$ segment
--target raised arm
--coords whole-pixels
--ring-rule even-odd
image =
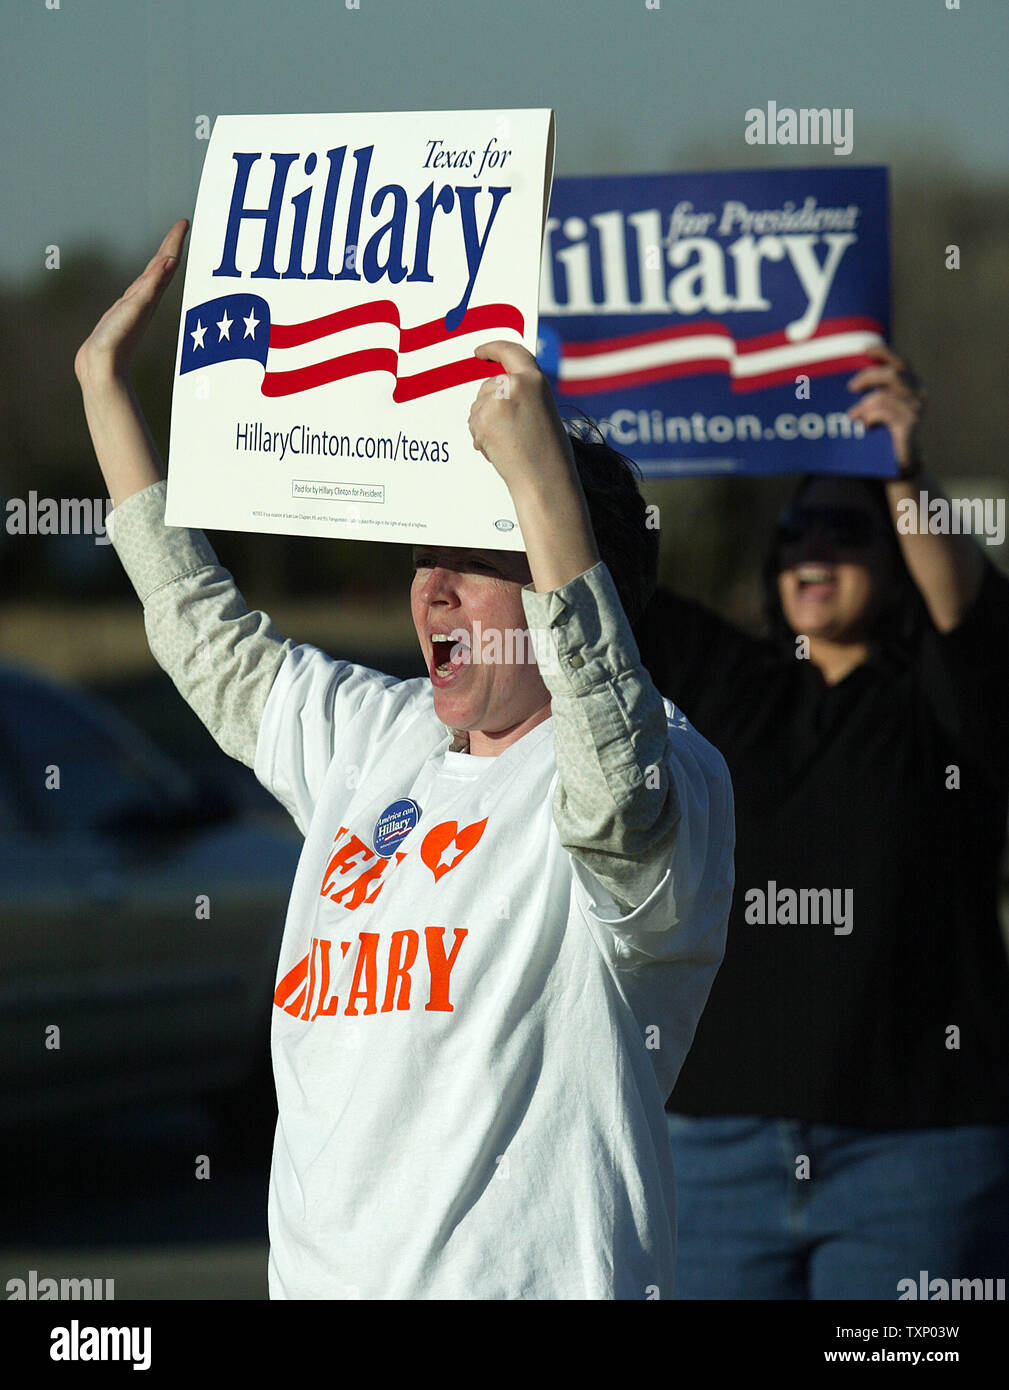
[[[944,633],[956,630],[979,595],[984,572],[984,559],[977,545],[968,536],[935,534],[903,530],[898,523],[902,515],[901,504],[913,499],[916,509],[922,491],[931,499],[945,497],[937,482],[921,469],[916,437],[924,396],[904,361],[887,346],[874,350],[879,364],[862,370],[848,383],[851,390],[869,392],[847,413],[867,425],[885,424],[890,430],[901,476],[886,483],[887,498],[905,563],[939,632]]]
[[[75,356],[74,370],[81,387],[86,417],[99,464],[114,506],[165,477],[165,472],[129,380],[130,365],[137,345],[177,267],[189,222],[181,218],[170,230],[146,268],[103,316]]]
[[[103,316],[77,354],[74,365],[95,450],[114,508],[109,521],[110,536],[142,603],[151,652],[224,751],[253,767],[260,720],[275,677],[293,644],[284,641],[265,614],[248,610],[230,574],[221,567],[202,531],[164,526],[166,473],[129,380],[130,363],[137,344],[176,268],[189,222],[181,218],[169,232],[145,270]]]
[[[478,348],[478,356],[502,362],[507,377],[486,379],[469,416],[474,443],[506,481],[516,508],[533,582],[522,596],[529,625],[553,631],[559,659],[555,669],[541,672],[550,692],[559,782],[553,810],[562,844],[593,873],[627,912],[642,904],[667,872],[681,814],[671,763],[673,755],[663,701],[644,668],[609,572],[601,562],[571,448],[546,380],[530,353],[516,344],[500,341]]]

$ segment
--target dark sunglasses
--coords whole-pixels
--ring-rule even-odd
[[[779,546],[798,543],[814,531],[821,533],[835,544],[846,549],[861,550],[870,547],[879,532],[872,519],[866,512],[856,508],[835,507],[815,508],[792,507],[780,517],[777,526],[777,541]]]

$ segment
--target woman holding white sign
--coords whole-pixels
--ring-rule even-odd
[[[142,601],[153,652],[225,750],[248,764],[289,811],[306,838],[291,898],[274,999],[273,1052],[279,1110],[270,1189],[270,1287],[273,1298],[652,1299],[673,1296],[673,1175],[661,1104],[680,1067],[721,955],[732,880],[732,794],[721,756],[663,701],[642,669],[629,623],[644,607],[656,558],[633,476],[607,448],[568,440],[535,359],[518,344],[497,341],[478,350],[506,372],[483,383],[469,417],[475,446],[509,484],[526,553],[418,546],[410,607],[429,676],[405,683],[282,639],[264,614],[249,611],[200,531],[164,527],[164,473],[127,380],[130,353],[177,264],[187,224],[177,223],[143,274],[101,320],[75,362],[93,440],[114,504],[109,533]],[[529,632],[548,661],[475,660],[476,634]]]

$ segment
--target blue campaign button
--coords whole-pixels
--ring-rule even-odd
[[[405,798],[391,803],[381,815],[376,823],[373,834],[373,845],[376,852],[381,858],[389,858],[397,847],[418,823],[421,813],[419,805],[411,799]]]

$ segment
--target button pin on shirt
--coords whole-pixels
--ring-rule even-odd
[[[377,820],[372,837],[372,843],[376,854],[382,858],[389,859],[394,850],[412,831],[417,824],[422,814],[419,804],[411,798],[401,798],[388,806]]]

